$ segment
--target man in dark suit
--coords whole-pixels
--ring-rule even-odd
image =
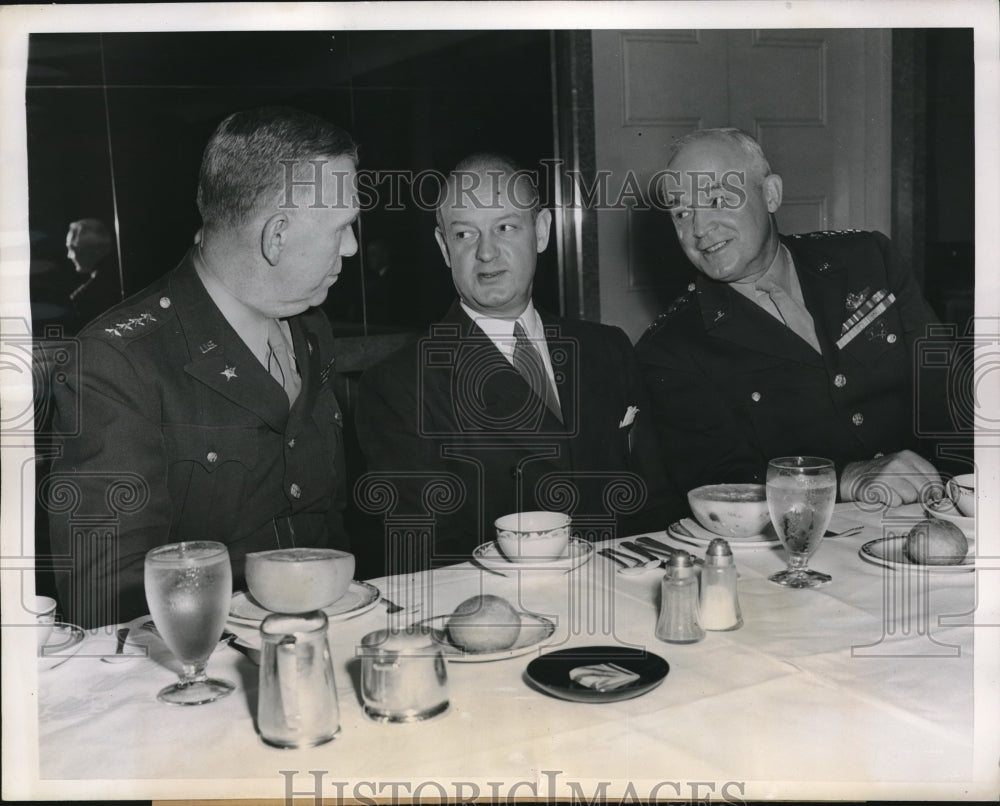
[[[57,402],[59,419],[67,425],[79,417],[79,436],[67,440],[51,475],[42,481],[40,494],[50,510],[53,553],[69,558],[69,568],[56,574],[63,615],[83,627],[119,622],[148,612],[143,589],[144,555],[151,547],[180,540],[217,540],[228,544],[237,588],[242,586],[246,552],[290,546],[348,546],[340,512],[345,501],[341,412],[332,390],[333,338],[326,316],[317,308],[340,273],[342,260],[358,247],[351,227],[359,214],[354,183],[357,151],[348,133],[320,118],[291,109],[267,108],[232,114],[215,130],[203,157],[197,196],[204,225],[194,247],[173,271],[97,319],[80,337],[78,383],[68,382]]]
[[[646,514],[655,528],[664,528],[671,503],[661,486],[665,481],[656,463],[654,440],[643,424],[647,403],[632,347],[623,331],[599,324],[554,317],[533,307],[532,290],[537,257],[547,246],[552,212],[541,208],[534,180],[506,158],[485,154],[464,159],[449,176],[438,209],[435,235],[459,296],[443,320],[427,334],[368,370],[361,379],[358,410],[358,435],[372,475],[358,489],[359,505],[374,512],[385,485],[392,489],[385,518],[388,545],[378,545],[384,570],[442,565],[467,559],[472,550],[495,536],[493,520],[508,513],[541,509],[572,512],[576,530],[592,536],[609,528],[640,528]],[[402,546],[406,523],[417,525],[406,548]]]
[[[674,144],[662,188],[683,250],[701,274],[651,327],[636,346],[650,393],[663,456],[674,481],[684,490],[706,483],[764,481],[768,459],[808,453],[833,459],[840,474],[840,499],[877,499],[895,503],[916,501],[922,490],[941,481],[934,466],[915,451],[921,448],[914,429],[914,344],[936,320],[913,278],[883,234],[853,231],[785,237],[778,233],[774,215],[782,201],[782,179],[772,172],[757,142],[735,128],[697,131]]]

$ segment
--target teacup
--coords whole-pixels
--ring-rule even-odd
[[[947,488],[949,497],[964,516],[972,518],[975,514],[975,473],[956,475],[948,481]]]
[[[56,619],[57,602],[53,598],[46,596],[35,596],[33,611],[36,617],[37,628],[36,633],[39,652],[46,645],[51,635]]]
[[[496,519],[497,541],[501,550],[507,559],[513,562],[535,562],[559,559],[565,555],[570,535],[570,516],[564,513],[543,511],[532,511],[509,514]]]

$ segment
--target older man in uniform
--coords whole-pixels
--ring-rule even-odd
[[[398,500],[390,515],[397,525],[408,515],[417,523],[434,516],[433,543],[426,531],[417,546],[381,545],[381,571],[444,565],[466,559],[475,548],[495,537],[494,519],[515,511],[554,509],[573,512],[575,527],[621,524],[620,529],[662,528],[681,505],[664,489],[665,477],[658,464],[652,430],[645,437],[647,400],[632,346],[622,331],[601,324],[560,318],[537,309],[531,300],[537,257],[547,246],[552,213],[539,204],[538,190],[529,174],[498,154],[479,154],[466,158],[451,172],[439,204],[435,236],[459,296],[441,323],[363,374],[359,395],[358,432],[370,469],[392,485]]]
[[[778,233],[774,215],[782,203],[782,178],[772,173],[757,141],[737,129],[695,131],[673,145],[663,188],[682,249],[701,274],[642,337],[637,349],[650,393],[663,456],[674,481],[684,490],[706,483],[763,481],[768,460],[777,456],[808,454],[832,458],[839,471],[841,500],[876,497],[895,503],[915,501],[924,489],[940,481],[936,468],[914,450],[919,448],[914,429],[914,344],[936,320],[915,281],[883,234],[864,232],[820,232],[788,237]]]
[[[176,268],[142,292],[106,312],[80,335],[80,386],[68,385],[58,404],[58,414],[67,423],[79,412],[80,435],[67,441],[46,485],[54,553],[70,558],[70,570],[57,578],[64,618],[85,627],[114,623],[148,612],[143,589],[144,554],[154,546],[179,540],[216,540],[228,544],[237,588],[242,585],[246,552],[292,546],[347,546],[341,512],[345,500],[341,413],[332,389],[333,339],[328,320],[318,308],[357,245],[352,226],[358,214],[355,186],[356,148],[347,132],[315,116],[286,108],[264,108],[230,115],[215,131],[204,154],[197,192],[203,227],[195,245]]]

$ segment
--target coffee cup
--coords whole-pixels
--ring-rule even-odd
[[[33,610],[36,620],[37,647],[40,652],[47,643],[55,625],[57,604],[54,598],[46,596],[35,596]]]
[[[975,491],[975,473],[956,475],[948,481],[947,487],[949,497],[963,516],[974,517],[976,500]]]

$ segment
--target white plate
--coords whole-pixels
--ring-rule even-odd
[[[76,654],[76,647],[84,640],[85,634],[82,628],[68,623],[56,622],[46,643],[39,651],[39,656],[45,668],[49,668]]]
[[[369,611],[377,604],[381,595],[378,588],[368,583],[355,580],[351,582],[347,592],[340,599],[323,609],[331,622],[345,621]],[[245,592],[239,591],[232,596],[229,619],[235,622],[255,626],[259,625],[271,612],[253,601]]]
[[[441,646],[445,658],[450,661],[463,662],[481,662],[501,660],[527,654],[550,638],[555,632],[556,624],[550,619],[521,611],[521,627],[519,635],[513,646],[503,650],[491,651],[470,651],[457,646],[451,641],[446,628],[450,615],[432,617],[418,622],[417,626],[424,626],[432,628],[435,641]]]
[[[593,557],[594,549],[592,543],[572,536],[567,547],[567,554],[563,557],[552,560],[524,562],[511,562],[500,550],[496,542],[492,541],[481,545],[473,551],[473,558],[487,569],[497,571],[505,575],[515,572],[540,570],[549,571],[557,570],[567,572],[589,561]]]
[[[711,541],[721,536],[709,532],[688,518],[681,521],[672,523],[667,530],[667,534],[679,540],[707,547]],[[781,546],[776,534],[770,531],[768,533],[742,538],[725,538],[732,548],[743,547],[752,548]]]
[[[950,499],[944,498],[934,501],[926,501],[921,503],[926,513],[932,517],[950,522],[961,528],[968,538],[973,538],[975,534],[975,518],[962,515]]]
[[[873,540],[863,544],[859,550],[859,554],[863,560],[873,564],[897,570],[908,568],[920,568],[933,573],[961,573],[975,570],[975,558],[973,554],[968,555],[961,564],[949,565],[928,565],[915,563],[906,555],[906,536],[893,536]]]

